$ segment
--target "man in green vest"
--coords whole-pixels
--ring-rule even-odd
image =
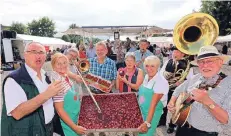
[[[24,53],[25,63],[18,69],[10,74],[4,79],[3,84],[2,92],[3,96],[3,104],[1,122],[1,135],[4,136],[53,136],[53,127],[52,120],[54,116],[54,110],[52,97],[64,89],[64,85],[61,81],[57,81],[49,85],[50,82],[48,78],[42,68],[46,58],[46,54],[45,49],[43,45],[39,43],[32,42],[25,47]]]

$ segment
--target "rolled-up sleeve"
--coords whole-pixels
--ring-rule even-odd
[[[4,86],[4,91],[5,101],[7,113],[8,116],[11,116],[11,112],[19,105],[24,102],[27,101],[27,98],[25,93],[21,86],[13,79],[12,78],[8,78],[5,83]]]

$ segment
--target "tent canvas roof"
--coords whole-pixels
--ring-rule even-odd
[[[143,34],[156,33],[172,31],[170,30],[161,28],[156,26],[140,25],[135,25],[133,26],[84,26],[73,29],[69,29],[64,32],[66,34],[72,34],[86,36],[94,36],[92,35],[99,36],[103,36],[101,35],[108,36],[113,36],[115,31],[120,33],[120,35],[139,35]]]
[[[17,38],[19,39],[26,40],[31,40],[35,42],[38,42],[42,44],[49,45],[70,45],[71,43],[63,41],[62,39],[54,38],[44,37],[34,36],[21,34],[17,34]]]

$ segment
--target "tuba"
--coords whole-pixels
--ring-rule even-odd
[[[207,14],[203,13],[192,13],[182,18],[176,25],[174,29],[173,36],[173,41],[177,48],[182,52],[188,55],[196,55],[199,51],[199,50],[202,46],[206,46],[213,45],[215,42],[218,36],[219,32],[219,28],[217,23],[215,19],[211,16]]]
[[[187,15],[179,20],[174,29],[173,34],[173,41],[176,47],[179,50],[187,55],[196,55],[199,51],[199,49],[203,46],[212,46],[215,42],[218,36],[219,32],[219,28],[217,23],[215,19],[211,16],[207,14],[203,13],[194,13]],[[176,82],[180,82],[184,81],[188,74],[190,69],[190,62],[186,57],[187,62],[187,66],[185,70],[181,69],[177,71],[174,73],[164,73],[166,78],[168,79],[172,78],[169,83],[170,83],[170,89],[176,87],[175,84]],[[175,78],[174,74],[180,74],[180,76]]]

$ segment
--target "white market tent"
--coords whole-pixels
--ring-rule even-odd
[[[217,40],[217,42],[227,42],[231,41],[231,35],[227,35],[225,36],[219,36]]]
[[[128,35],[122,35],[124,36],[120,36],[120,40],[122,41],[126,41],[127,36],[130,40],[131,38],[131,41],[137,41],[135,42],[139,41],[139,40],[135,38],[140,36]],[[114,41],[114,37],[110,37],[109,41],[110,39],[110,41]]]
[[[83,37],[100,36],[114,36],[114,32],[119,32],[120,36],[127,35],[143,35],[148,36],[157,33],[165,33],[173,30],[165,29],[156,26],[140,25],[135,25],[133,26],[84,26],[73,29],[69,29],[62,33],[68,34],[79,35],[85,36]]]
[[[155,44],[160,47],[169,47],[171,43],[172,45],[173,43],[173,38],[171,37],[148,37],[147,39],[151,44]]]
[[[44,37],[34,36],[21,34],[17,34],[17,39],[26,40],[30,40],[34,42],[38,42],[45,45],[49,46],[54,45],[69,45],[73,43],[65,42],[64,40],[56,38]]]

